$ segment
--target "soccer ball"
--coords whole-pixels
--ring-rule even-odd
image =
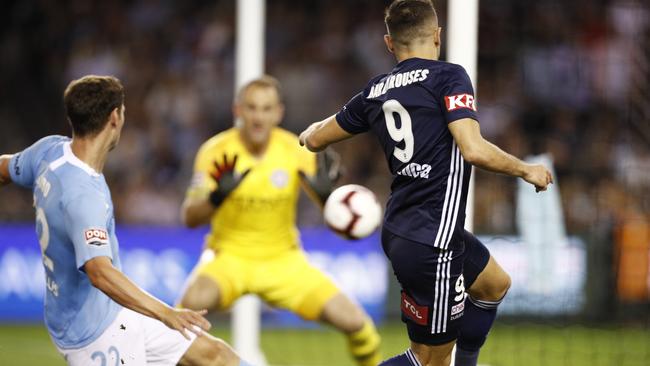
[[[326,202],[324,208],[324,219],[327,226],[337,233],[349,239],[360,239],[366,237],[374,232],[380,224],[382,213],[381,207],[374,193],[370,190],[360,185],[350,184],[339,187],[331,193]]]

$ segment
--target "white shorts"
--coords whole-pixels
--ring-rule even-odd
[[[100,337],[90,344],[82,348],[74,349],[65,349],[57,348],[70,366],[172,366],[177,364],[193,342],[195,335],[188,331],[192,340],[188,340],[179,332],[169,328],[159,321],[128,309],[124,308],[118,314],[115,320],[104,332]]]

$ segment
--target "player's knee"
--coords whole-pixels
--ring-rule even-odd
[[[479,300],[495,302],[503,299],[511,286],[511,277],[506,272],[501,270],[492,275],[489,281],[479,288],[473,290],[469,293],[472,297]]]
[[[181,300],[180,305],[182,308],[196,310],[204,310],[202,309],[211,310],[217,308],[217,300],[213,298],[206,297],[205,294],[201,294],[199,290],[192,293],[190,292],[185,294]]]
[[[505,278],[503,282],[503,294],[504,296],[510,288],[512,283],[511,276],[504,272],[505,276]]]
[[[200,292],[190,287],[183,295],[180,302],[180,306],[187,309],[206,309],[206,301],[201,296]]]
[[[219,295],[215,285],[209,284],[207,287],[204,279],[199,278],[188,286],[183,295],[179,304],[184,308],[196,310],[200,310],[204,309],[211,310],[217,307],[219,299]]]
[[[490,301],[497,301],[501,300],[505,296],[511,285],[511,276],[504,271],[502,271],[492,292],[487,300]]]

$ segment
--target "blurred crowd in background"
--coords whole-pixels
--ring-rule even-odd
[[[0,15],[0,152],[16,152],[47,134],[70,134],[62,106],[62,92],[69,81],[86,74],[113,74],[122,80],[126,89],[127,124],[119,147],[111,154],[105,173],[112,189],[118,223],[180,225],[179,210],[191,174],[194,155],[202,141],[234,124],[231,111],[234,81],[235,1],[204,0],[200,1],[144,0],[128,1],[9,1]],[[548,152],[553,156],[569,233],[578,234],[624,220],[650,219],[650,5],[647,1],[617,0],[534,1],[494,0],[480,2],[478,103],[483,136],[519,157]],[[383,8],[391,1],[313,1],[267,0],[266,70],[281,81],[287,112],[282,127],[298,133],[310,123],[333,114],[374,75],[390,71],[395,62],[383,45]],[[515,179],[478,172],[476,181],[475,232],[507,235],[515,232]],[[369,186],[385,201],[391,181],[382,152],[370,134],[336,146],[343,157],[345,175],[341,183],[353,182]],[[1,192],[0,221],[32,221],[31,194],[11,187]],[[302,202],[301,225],[318,224],[321,219],[313,206]],[[445,36],[446,1],[435,1]]]

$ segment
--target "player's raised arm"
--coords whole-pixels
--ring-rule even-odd
[[[548,184],[553,182],[552,176],[549,170],[542,165],[536,164],[528,164],[510,154],[505,152],[495,145],[484,139],[481,134],[478,122],[469,118],[463,118],[449,124],[448,127],[453,137],[460,149],[464,159],[474,165],[487,170],[522,178],[536,187],[537,191],[542,191],[546,190]]]
[[[299,139],[301,146],[306,146],[310,151],[315,152],[323,151],[328,146],[333,143],[352,137],[353,135],[344,130],[337,121],[335,114],[325,120],[311,124],[307,129],[300,134]]]
[[[0,158],[0,186],[8,184],[12,182],[9,170],[9,163],[12,157],[12,155],[1,155]]]
[[[356,134],[365,132],[369,130],[369,126],[364,114],[365,98],[363,92],[359,92],[336,114],[322,121],[311,124],[307,129],[300,134],[299,139],[301,145],[307,147],[310,151],[315,152],[321,151],[331,144],[351,137]]]

